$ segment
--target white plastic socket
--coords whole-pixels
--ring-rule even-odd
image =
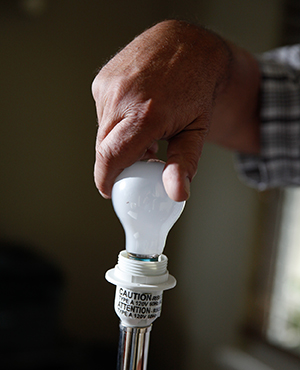
[[[167,266],[168,258],[162,254],[157,261],[140,261],[129,258],[127,251],[122,251],[119,255],[118,264],[106,273],[106,279],[110,282],[116,285],[115,306],[115,310],[123,325],[129,327],[143,327],[150,326],[154,320],[160,316],[161,312],[163,291],[172,288],[177,284],[175,278],[168,273]]]

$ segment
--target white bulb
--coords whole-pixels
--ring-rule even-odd
[[[183,210],[185,202],[176,202],[169,198],[164,188],[162,180],[162,174],[164,167],[164,163],[156,161],[138,162],[123,171],[117,178],[113,187],[112,194],[112,200],[114,209],[124,228],[126,239],[126,251],[134,255],[141,256],[156,257],[162,253],[164,248],[168,232],[179,217]]]

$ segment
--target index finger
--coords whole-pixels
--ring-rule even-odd
[[[137,123],[132,122],[131,117],[129,117],[124,119],[114,126],[109,133],[108,132],[104,138],[101,129],[98,130],[96,144],[96,151],[94,173],[95,182],[98,189],[104,198],[111,198],[111,190],[115,179],[123,170],[144,157],[146,152],[152,147],[156,140],[147,130],[142,130]]]

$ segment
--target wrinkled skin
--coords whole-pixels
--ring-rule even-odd
[[[109,198],[114,180],[121,171],[138,160],[150,158],[154,158],[157,150],[157,141],[163,139],[168,141],[167,160],[163,175],[164,186],[169,196],[176,201],[188,199],[190,183],[195,175],[205,138],[233,149],[245,148],[247,152],[258,152],[257,125],[257,98],[259,86],[259,73],[255,63],[251,56],[224,41],[218,36],[200,27],[177,21],[166,21],[158,24],[141,34],[125,47],[102,68],[93,83],[92,90],[95,101],[99,126],[96,143],[95,182],[98,189],[105,198]],[[247,139],[247,145],[243,142]]]

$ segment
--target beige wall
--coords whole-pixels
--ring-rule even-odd
[[[157,21],[169,16],[177,16],[204,23],[253,51],[260,52],[278,44],[280,35],[281,0],[218,0],[196,1],[130,0],[98,1],[63,0],[49,1],[45,12],[38,17],[31,17],[9,5],[0,5],[0,43],[1,47],[0,70],[1,89],[0,94],[1,128],[0,141],[1,165],[0,201],[1,207],[0,234],[3,239],[28,241],[38,251],[58,263],[65,273],[67,284],[62,304],[62,319],[64,327],[69,334],[82,340],[118,341],[118,321],[113,311],[114,288],[104,280],[104,272],[115,264],[119,250],[123,248],[123,232],[112,210],[111,203],[102,199],[93,185],[93,150],[96,128],[94,107],[90,92],[90,85],[97,67],[136,34]],[[198,175],[192,186],[192,196],[182,217],[170,236],[166,251],[170,261],[170,272],[178,278],[178,288],[165,294],[163,316],[155,324],[152,336],[153,357],[160,355],[163,345],[162,368],[183,369],[212,369],[210,358],[215,348],[224,343],[235,343],[238,339],[238,328],[243,316],[251,251],[255,238],[256,219],[259,206],[256,193],[239,182],[234,171],[231,154],[222,149],[206,146],[200,165]]]

